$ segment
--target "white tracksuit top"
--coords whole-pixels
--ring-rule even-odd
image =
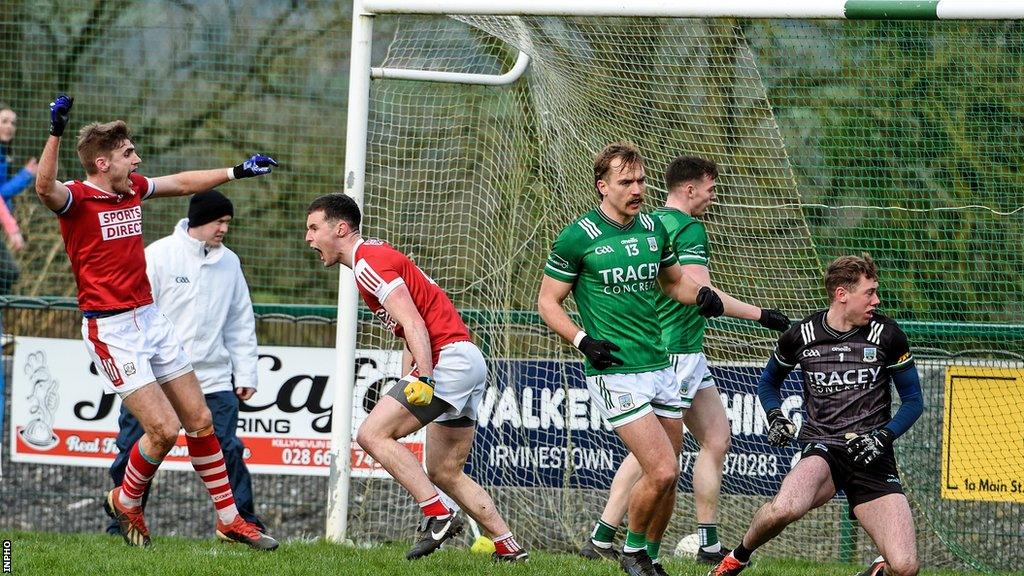
[[[185,350],[189,355],[204,394],[232,390],[232,373],[235,387],[257,388],[257,346],[254,315],[249,292],[237,255],[225,246],[213,248],[204,254],[205,243],[188,236],[188,218],[178,221],[172,235],[159,239],[145,248],[147,272],[157,307],[172,323]]]

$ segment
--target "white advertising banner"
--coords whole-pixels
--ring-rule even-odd
[[[81,340],[16,337],[12,382],[11,441],[11,461],[69,465],[108,467],[115,456],[120,400],[114,395],[105,393],[104,385]],[[259,385],[256,395],[239,406],[238,435],[246,447],[246,464],[253,473],[328,476],[335,361],[335,349],[260,346],[258,363]],[[356,382],[353,400],[353,435],[377,401],[401,376],[401,351],[359,350],[356,354]],[[354,477],[389,477],[353,440],[350,452]],[[183,433],[162,466],[167,469],[191,470]],[[401,441],[423,462],[425,432],[421,430]]]

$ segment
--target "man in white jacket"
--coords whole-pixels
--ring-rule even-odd
[[[188,216],[177,223],[172,234],[154,242],[146,248],[147,272],[157,306],[171,322],[191,361],[212,415],[216,435],[220,441],[229,480],[240,516],[266,533],[267,529],[255,513],[251,479],[243,458],[244,446],[236,435],[239,401],[251,398],[257,387],[257,346],[254,315],[247,284],[242,272],[238,256],[223,244],[233,213],[233,205],[227,197],[215,190],[192,195]],[[140,423],[122,407],[119,419],[120,430],[117,439],[119,454],[111,466],[110,473],[115,485],[120,485],[124,477],[129,449],[143,433]],[[111,522],[108,533],[119,534],[118,522]],[[148,497],[148,489],[141,502],[144,508]]]

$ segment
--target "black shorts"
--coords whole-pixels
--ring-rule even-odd
[[[857,505],[868,502],[889,494],[904,494],[896,463],[895,455],[891,445],[886,451],[867,467],[856,464],[844,447],[830,446],[820,443],[806,444],[802,452],[802,458],[814,455],[820,456],[827,462],[836,490],[844,490],[850,509],[850,517],[854,519],[853,510]]]

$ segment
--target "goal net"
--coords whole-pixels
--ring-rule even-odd
[[[998,73],[1019,73],[1008,58],[1022,54],[1018,39],[1009,54],[961,66],[938,58],[1009,37],[1005,26],[971,24],[967,34],[936,24],[667,19],[387,16],[396,27],[383,67],[494,74],[510,68],[520,50],[532,58],[526,75],[509,86],[489,87],[384,79],[371,83],[363,234],[383,237],[407,253],[451,295],[492,365],[469,472],[489,490],[522,543],[571,551],[583,543],[599,514],[612,476],[625,451],[588,402],[578,353],[549,332],[534,310],[544,261],[559,230],[598,202],[590,182],[593,156],[605,143],[621,139],[635,141],[647,159],[650,210],[665,200],[661,176],[670,160],[683,153],[705,156],[719,163],[718,199],[707,215],[713,283],[742,300],[783,310],[796,320],[826,305],[821,277],[824,264],[839,254],[871,252],[881,267],[883,310],[903,323],[917,354],[926,392],[926,415],[897,447],[919,531],[921,556],[928,566],[984,565],[988,546],[1000,548],[1003,563],[1020,566],[1020,558],[1006,559],[1007,544],[1020,544],[1021,501],[1010,482],[1022,452],[1006,422],[1020,433],[1020,363],[1019,306],[1011,305],[1021,289],[999,277],[1001,271],[1018,280],[1020,221],[1015,194],[1020,175],[997,155],[1008,150],[1021,159],[1013,108],[980,103],[956,123],[943,123],[963,93],[941,83],[980,87]],[[721,320],[711,322],[705,348],[734,432],[719,506],[719,532],[726,546],[736,545],[757,508],[773,495],[794,461],[795,448],[775,450],[766,443],[764,417],[756,398],[756,378],[774,343],[774,335],[749,322]],[[863,561],[877,554],[839,497],[792,526],[764,549],[771,555]],[[353,482],[349,536],[370,541],[407,536],[418,517],[414,504],[394,482],[374,479]],[[691,479],[697,445],[688,436],[676,512],[665,545],[696,531]],[[360,324],[360,348],[395,348],[394,340],[367,321]],[[799,384],[791,376],[782,393],[799,423]],[[954,364],[963,366],[964,396],[948,397]],[[1011,455],[1002,463],[984,457],[984,436]],[[1013,256],[983,242],[989,234],[1003,247],[1007,236],[1019,242]],[[957,475],[969,474],[974,489],[945,487]],[[953,150],[963,153],[962,163],[945,162]],[[999,427],[989,424],[984,414],[999,414]]]

